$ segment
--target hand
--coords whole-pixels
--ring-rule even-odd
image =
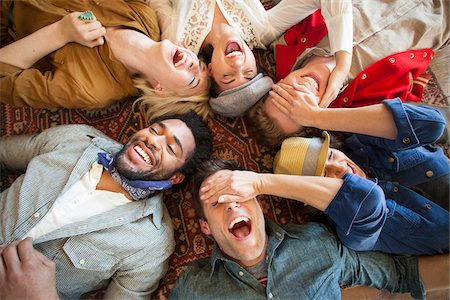
[[[106,34],[106,30],[101,23],[96,20],[95,15],[93,21],[86,22],[86,21],[78,19],[78,17],[82,12],[74,12],[65,16],[59,21],[59,25],[61,33],[64,36],[67,43],[74,42],[91,48],[97,46],[104,44],[104,35]]]
[[[336,59],[336,65],[332,72],[331,72],[330,76],[325,92],[321,98],[319,103],[320,107],[325,108],[329,106],[337,97],[344,82],[347,77],[351,64],[351,54],[347,52],[343,51],[339,51],[335,53]]]
[[[4,248],[0,250],[0,299],[55,299],[59,299],[56,291],[55,276],[55,264],[49,259],[33,248],[31,237],[21,241],[15,241]]]
[[[201,200],[207,203],[242,202],[255,198],[259,194],[261,184],[259,174],[251,171],[240,171],[220,170],[210,177],[199,191]]]
[[[274,85],[272,90],[269,93],[275,106],[283,113],[287,115],[295,122],[302,126],[315,127],[315,121],[317,113],[321,110],[318,104],[318,98],[308,89],[305,86],[294,83],[293,86],[280,83]]]

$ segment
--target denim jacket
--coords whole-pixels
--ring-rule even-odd
[[[222,254],[219,248],[215,244],[210,258],[194,262],[178,280],[170,295],[172,299],[321,299],[341,299],[341,286],[366,285],[388,290],[392,292],[410,292],[414,298],[424,298],[424,291],[418,275],[417,257],[395,256],[378,252],[356,252],[347,248],[340,243],[332,232],[328,231],[325,226],[315,223],[309,223],[301,225],[290,224],[282,227],[266,219],[266,230],[268,234],[268,243],[266,260],[268,267],[268,280],[266,288],[253,276],[242,267]]]
[[[334,221],[336,232],[344,245],[356,250],[377,250],[390,253],[419,255],[449,252],[449,212],[433,202],[448,201],[448,197],[432,191],[422,194],[413,189],[418,184],[430,183],[449,174],[449,160],[440,148],[429,145],[439,139],[446,122],[438,111],[428,107],[404,104],[398,99],[382,102],[390,108],[397,126],[398,134],[396,140],[391,140],[362,135],[354,135],[346,141],[350,151],[349,156],[362,168],[375,178],[368,180],[352,174],[346,174],[343,185],[324,212]],[[448,181],[445,186],[442,190],[448,189]]]

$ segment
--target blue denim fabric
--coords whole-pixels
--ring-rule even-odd
[[[418,275],[417,258],[412,256],[395,256],[378,252],[356,252],[345,247],[337,239],[334,234],[318,223],[309,223],[301,225],[286,225],[282,227],[266,219],[266,229],[269,237],[266,260],[268,264],[268,284],[267,289],[254,277],[238,264],[225,257],[215,244],[210,258],[195,262],[191,265],[178,280],[170,295],[170,299],[324,299],[341,299],[341,286],[366,285],[388,290],[392,292],[410,292],[414,298],[424,298],[424,290]]]
[[[433,199],[433,195],[428,199],[411,189],[414,185],[430,182],[443,176],[448,176],[450,171],[449,160],[440,148],[429,145],[440,137],[445,125],[445,121],[439,112],[429,107],[403,104],[398,98],[382,102],[391,109],[399,133],[395,140],[391,140],[363,135],[354,135],[346,141],[351,151],[346,151],[348,156],[375,179],[369,180],[350,174],[346,174],[343,185],[325,212],[335,223],[338,236],[346,246],[356,250],[376,250],[390,253],[419,255],[449,252],[449,212],[431,200],[441,203],[442,199]]]
[[[346,154],[372,177],[387,181],[396,182],[407,187],[429,181],[450,173],[449,159],[444,154],[441,148],[430,145],[440,137],[445,127],[445,120],[437,110],[429,107],[404,104],[398,98],[382,102],[391,109],[398,131],[397,139],[392,140],[364,135],[355,134],[346,140]],[[427,171],[432,171],[433,175],[428,178]]]
[[[336,233],[343,244],[352,249],[361,251],[374,250],[390,253],[399,254],[424,255],[449,252],[449,245],[450,227],[448,211],[437,205],[432,201],[406,187],[389,182],[365,179],[353,174],[345,174],[344,183],[328,207],[325,212],[335,224]]]

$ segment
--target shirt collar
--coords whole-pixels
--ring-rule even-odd
[[[267,218],[265,218],[266,232],[268,236],[269,241],[268,242],[267,252],[269,256],[272,256],[276,249],[282,242],[286,236],[293,238],[297,238],[295,235],[290,233],[285,230],[278,224]],[[225,263],[230,262],[236,263],[225,256],[222,252],[215,241],[210,257],[210,261],[211,269],[210,278],[212,277],[217,263],[219,260]]]

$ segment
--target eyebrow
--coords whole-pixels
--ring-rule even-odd
[[[185,153],[184,152],[183,147],[180,141],[177,136],[172,135],[172,136],[174,139],[176,143],[179,147],[181,151],[181,154]],[[166,125],[162,122],[158,122],[155,124],[158,124],[164,131],[168,129],[167,128]]]

